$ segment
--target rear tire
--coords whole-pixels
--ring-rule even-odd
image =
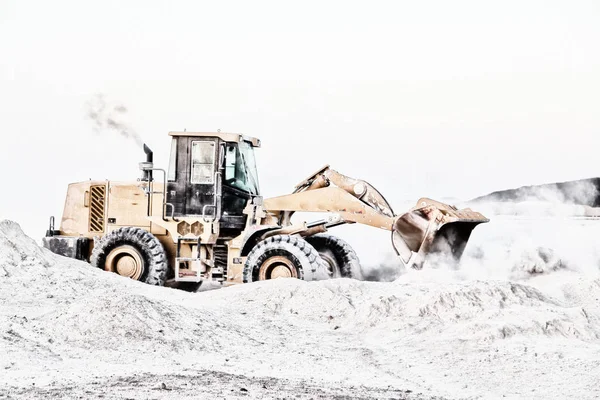
[[[163,286],[166,280],[168,265],[166,254],[162,245],[156,237],[144,229],[133,227],[123,227],[109,233],[96,242],[90,260],[92,266],[116,273],[122,276],[127,277],[153,285]]]
[[[328,279],[327,266],[318,253],[309,243],[299,236],[277,235],[268,238],[258,243],[249,254],[244,268],[243,279],[244,283],[287,277],[302,279],[308,281]]]
[[[328,273],[331,278],[337,278],[341,277],[362,280],[363,278],[362,270],[358,256],[352,247],[345,241],[335,236],[327,234],[318,234],[306,238],[306,241],[310,243],[318,252],[321,257],[326,263],[328,267]]]

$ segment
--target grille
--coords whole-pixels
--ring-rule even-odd
[[[105,208],[105,203],[106,187],[103,185],[99,186],[92,186],[90,189],[90,217],[89,228],[90,232],[98,232],[100,233],[104,232]]]

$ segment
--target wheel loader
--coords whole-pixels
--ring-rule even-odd
[[[93,266],[153,285],[198,285],[205,281],[213,281],[223,286],[286,277],[308,280],[316,280],[340,277],[362,279],[361,267],[355,252],[345,241],[327,232],[332,228],[344,224],[360,223],[391,232],[391,241],[401,263],[410,268],[421,268],[427,256],[437,252],[455,260],[460,259],[474,226],[489,221],[480,213],[455,207],[425,198],[418,200],[416,206],[404,214],[396,215],[384,197],[367,182],[345,176],[327,166],[320,168],[295,187],[292,193],[274,198],[263,199],[260,194],[254,151],[261,145],[258,139],[238,134],[218,132],[171,132],[170,162],[167,169],[155,168],[152,151],[145,145],[146,160],[139,165],[143,176],[135,182],[89,181],[69,185],[60,228],[55,230],[53,217],[43,242],[45,247],[57,254],[91,262]],[[293,223],[294,212],[312,212],[329,217]]]

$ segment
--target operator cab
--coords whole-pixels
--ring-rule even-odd
[[[221,231],[231,230],[232,234],[245,228],[247,216],[242,212],[250,199],[260,195],[254,150],[261,142],[257,139],[237,134],[216,132],[208,133],[180,132],[171,132],[172,142],[167,179],[167,202],[173,204],[174,217],[200,216],[208,220],[219,220]]]

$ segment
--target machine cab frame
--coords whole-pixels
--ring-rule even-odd
[[[254,153],[254,148],[259,147],[261,143],[258,139],[237,134],[216,132],[171,132],[172,142],[167,181],[167,202],[173,205],[175,217],[200,216],[207,219],[220,221],[221,229],[243,230],[246,224],[246,215],[241,211],[252,197],[260,196],[259,184]]]

